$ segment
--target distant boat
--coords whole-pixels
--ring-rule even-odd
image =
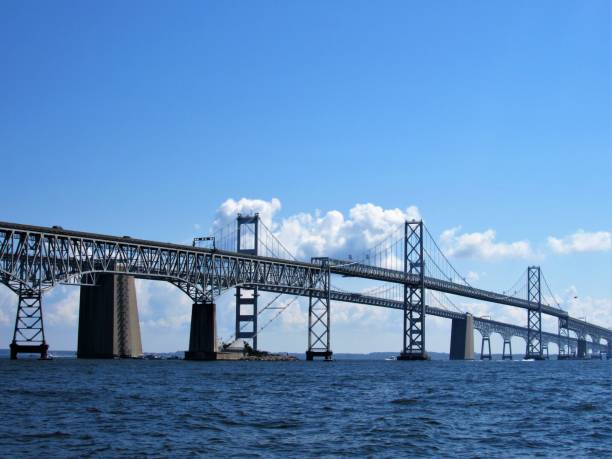
[[[389,356],[391,357],[387,357],[383,360],[388,361],[393,361],[397,360],[397,357],[393,356]]]

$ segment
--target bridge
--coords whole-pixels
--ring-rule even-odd
[[[589,344],[593,355],[612,355],[612,330],[571,316],[559,306],[539,266],[530,266],[509,290],[501,292],[474,288],[450,263],[422,221],[408,221],[357,259],[319,257],[306,261],[297,260],[256,215],[238,216],[236,222],[217,231],[214,236],[195,240],[192,246],[66,230],[60,227],[46,227],[0,222],[0,282],[17,294],[18,303],[10,358],[22,353],[39,353],[43,359],[48,351],[43,322],[43,294],[58,284],[81,286],[81,304],[79,326],[79,355],[88,355],[80,347],[95,349],[100,327],[110,327],[110,341],[133,339],[136,333],[133,316],[129,309],[130,295],[135,296],[125,279],[137,278],[171,282],[193,301],[188,359],[215,359],[217,355],[215,316],[215,298],[229,290],[236,291],[235,339],[248,339],[257,350],[258,316],[274,302],[259,310],[259,291],[275,294],[309,298],[307,359],[332,359],[330,308],[333,300],[401,310],[403,318],[402,345],[398,360],[423,360],[428,358],[426,351],[425,317],[429,315],[452,320],[450,358],[473,359],[473,334],[476,329],[482,336],[481,357],[491,359],[490,336],[495,332],[504,339],[503,358],[512,358],[511,337],[520,337],[526,341],[526,358],[539,360],[547,357],[550,342],[558,346],[560,358],[585,358]],[[525,327],[473,316],[456,307],[449,294],[526,310]],[[380,287],[361,292],[350,292],[332,285],[334,275],[382,282]],[[108,298],[108,287],[122,292],[128,307],[109,319],[107,309],[119,307]],[[542,314],[558,319],[558,333],[542,331]],[[196,241],[213,243],[211,247],[198,247]],[[282,313],[289,305],[275,309]]]

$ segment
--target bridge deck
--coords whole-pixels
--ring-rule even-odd
[[[87,271],[115,272],[145,278],[170,280],[191,295],[195,294],[190,289],[195,285],[220,292],[238,285],[256,285],[265,290],[306,296],[326,289],[323,263],[328,263],[332,274],[398,283],[418,284],[418,277],[400,271],[370,266],[349,261],[330,259],[314,259],[312,263],[195,247],[185,245],[67,230],[57,227],[52,228],[0,222],[0,274],[4,283],[8,283],[7,279],[21,275],[27,277],[17,280],[24,283],[37,276],[38,281],[50,287],[66,276],[77,276]],[[536,305],[525,300],[436,278],[425,277],[425,288],[433,290],[525,309],[537,309]],[[609,339],[612,335],[612,330],[569,317],[567,312],[543,304],[542,313],[566,319],[575,330]],[[371,296],[335,291],[332,300],[403,309],[403,304]],[[430,307],[427,312],[441,317],[454,318],[460,313]],[[15,236],[18,240],[21,235],[31,239],[28,246],[15,253]]]

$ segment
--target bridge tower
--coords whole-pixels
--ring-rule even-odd
[[[244,339],[251,340],[251,345],[254,350],[258,350],[257,331],[258,305],[258,289],[256,286],[249,290],[253,293],[249,296],[243,296],[242,288],[236,287],[235,339]],[[259,213],[248,216],[237,215],[237,252],[252,255],[258,255],[259,225]]]
[[[406,281],[404,285],[404,300],[403,311],[404,315],[403,330],[403,349],[397,360],[425,360],[429,358],[425,349],[425,321],[426,311],[424,279],[425,275],[424,252],[424,239],[423,222],[414,220],[405,223],[404,246],[404,271],[406,278],[410,278],[410,282]]]
[[[542,360],[543,358],[541,319],[542,314],[541,291],[541,276],[540,267],[530,266],[527,272],[527,298],[529,305],[528,314],[526,359]]]
[[[42,295],[40,291],[28,288],[21,284],[18,286],[18,293],[19,297],[15,323],[13,339],[10,345],[10,357],[12,360],[17,359],[18,353],[33,353],[40,354],[40,359],[47,359],[48,345],[46,344],[43,324],[42,301]]]
[[[332,360],[332,353],[330,345],[330,307],[331,301],[330,297],[331,277],[329,263],[324,261],[321,269],[324,270],[323,286],[323,291],[321,296],[313,295],[313,290],[317,285],[311,285],[311,290],[309,296],[308,337],[308,349],[306,353],[306,360],[313,360],[317,357],[322,357],[327,361]]]

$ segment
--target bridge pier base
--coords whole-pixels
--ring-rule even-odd
[[[191,325],[190,332],[189,350],[185,352],[185,360],[217,360],[217,354],[216,317],[216,305],[213,303],[194,303],[192,307]]]
[[[502,360],[513,360],[512,350],[511,339],[509,338],[504,338],[503,349],[502,356]],[[506,351],[506,346],[508,346],[509,351],[507,354]]]
[[[47,343],[36,345],[25,345],[19,344],[15,342],[11,342],[10,347],[10,359],[16,361],[18,354],[39,354],[41,360],[46,360],[48,357],[48,349],[49,347]]]
[[[465,319],[452,319],[450,350],[450,360],[474,360],[474,329],[473,316],[469,313],[465,315]]]
[[[491,349],[490,340],[490,336],[488,335],[483,335],[481,345],[481,352],[480,359],[483,360],[492,360]],[[487,345],[487,351],[485,354],[485,342]]]
[[[413,354],[407,353],[402,353],[398,356],[396,358],[397,360],[406,361],[425,361],[430,360],[430,356],[425,352],[421,352],[423,353],[417,353]]]
[[[331,351],[306,351],[306,360],[308,361],[312,361],[319,357],[320,357],[327,361],[331,361],[332,360],[333,352]]]
[[[586,339],[582,338],[579,338],[577,342],[577,353],[576,357],[579,359],[585,359],[587,356],[587,343]]]

